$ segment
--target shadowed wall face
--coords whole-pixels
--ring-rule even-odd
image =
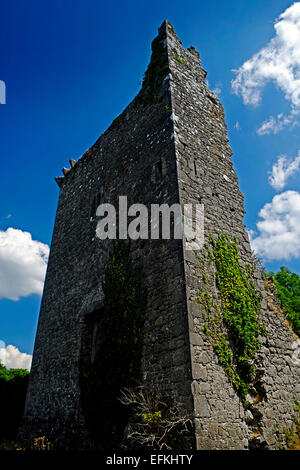
[[[61,178],[56,178],[60,188],[60,194],[42,303],[36,340],[23,429],[31,436],[35,434],[38,427],[44,434],[63,435],[60,442],[74,434],[74,441],[82,441],[81,435],[85,436],[85,425],[80,405],[79,370],[81,339],[86,313],[94,311],[103,299],[102,284],[112,242],[96,238],[96,221],[93,216],[97,203],[110,203],[118,207],[119,196],[128,196],[128,206],[134,203],[143,203],[150,209],[151,204],[178,203],[179,199],[169,81],[166,30],[163,25],[158,36],[153,42],[153,53],[141,92],[86,154]],[[147,290],[147,306],[144,332],[142,365],[144,381],[167,392],[186,408],[192,409],[189,375],[189,354],[183,271],[182,240],[138,240],[131,242],[131,256],[134,264],[142,266],[145,286]]]

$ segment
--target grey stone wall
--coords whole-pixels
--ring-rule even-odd
[[[74,435],[80,431],[78,439],[83,441],[84,425],[79,400],[79,362],[81,334],[85,313],[93,310],[102,299],[102,283],[111,242],[96,237],[96,220],[90,219],[90,211],[93,199],[99,193],[101,202],[117,204],[119,196],[127,195],[129,204],[142,203],[148,206],[153,203],[179,203],[179,196],[176,169],[173,122],[170,118],[171,112],[167,109],[170,104],[169,81],[164,79],[168,72],[164,72],[158,87],[151,91],[151,103],[143,104],[144,97],[149,98],[148,87],[144,87],[136,98],[93,146],[72,168],[63,178],[56,178],[61,188],[37,332],[22,435],[50,434],[61,433],[60,427],[62,422],[67,434],[69,428],[74,428]],[[147,289],[148,306],[146,314],[143,361],[143,375],[145,381],[168,392],[178,403],[192,411],[192,401],[190,393],[190,363],[183,267],[182,240],[132,240],[132,257],[135,262],[142,265]],[[166,34],[164,26],[160,32],[159,40],[162,50],[162,64],[167,64]],[[161,161],[162,175],[157,175],[156,166]]]
[[[222,105],[204,83],[206,73],[201,66],[199,55],[193,48],[184,50],[170,23],[164,22],[153,45],[153,55],[140,93],[90,149],[56,180],[61,187],[39,320],[21,438],[28,439],[41,435],[49,436],[62,446],[92,447],[80,405],[79,364],[84,315],[96,309],[102,300],[102,282],[111,245],[109,241],[101,241],[96,236],[96,220],[90,216],[94,198],[99,195],[99,201],[117,205],[119,196],[128,195],[128,204],[143,203],[149,207],[153,203],[203,203],[205,213],[205,238],[218,231],[237,237],[243,263],[251,260],[251,250],[243,222],[244,211],[243,198],[232,163]],[[264,390],[263,398],[246,412],[220,365],[209,341],[203,333],[203,316],[197,298],[202,283],[198,257],[193,252],[185,250],[181,240],[135,240],[131,246],[133,261],[143,266],[148,295],[142,363],[144,381],[171,395],[182,410],[195,413],[195,446],[199,449],[247,449],[260,440],[272,449],[279,446],[271,429],[274,422],[278,422],[282,433],[294,418],[293,400],[296,395],[299,371],[291,361],[291,347],[294,337],[277,307],[275,294],[267,292],[258,272],[256,282],[264,297],[262,304],[262,318],[270,332],[259,353],[260,388]],[[212,295],[218,294],[212,286]]]
[[[217,359],[209,340],[203,332],[204,319],[201,305],[197,301],[199,288],[208,289],[203,283],[198,253],[184,250],[184,258],[192,370],[192,392],[194,399],[197,449],[218,449],[279,448],[286,432],[295,422],[294,398],[299,396],[299,367],[291,359],[294,350],[292,346],[297,338],[292,332],[280,310],[275,292],[270,293],[270,287],[262,281],[260,272],[256,271],[254,278],[257,288],[263,295],[261,314],[261,322],[267,326],[268,336],[261,339],[262,345],[257,358],[257,373],[256,382],[247,398],[251,404],[250,409],[245,412],[241,402],[231,385]],[[217,233],[228,234],[232,240],[236,236],[242,264],[253,263],[248,236],[243,221],[244,214],[243,195],[239,189],[238,180],[231,161],[232,152],[228,140],[223,108],[219,100],[207,87],[205,81],[206,73],[201,66],[199,55],[193,48],[184,49],[172,26],[167,25],[168,51],[171,72],[170,81],[180,199],[181,203],[204,203],[205,241]],[[209,286],[210,293],[217,301],[218,295],[215,286]]]

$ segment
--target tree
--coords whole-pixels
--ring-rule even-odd
[[[22,369],[8,369],[0,363],[0,400],[1,404],[0,433],[0,439],[12,440],[16,439],[17,433],[23,414],[26,395],[29,375],[29,371]]]
[[[300,277],[298,274],[291,272],[287,267],[281,267],[277,273],[270,272],[267,277],[273,277],[275,285],[277,290],[280,303],[284,311],[286,317],[289,321],[295,333],[300,337]]]

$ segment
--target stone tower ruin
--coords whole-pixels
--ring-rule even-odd
[[[67,448],[69,436],[80,435],[81,448],[89,447],[89,435],[80,401],[79,368],[84,323],[102,309],[103,303],[102,283],[112,243],[96,236],[95,208],[100,201],[117,205],[119,195],[127,195],[129,204],[204,204],[205,242],[220,233],[236,239],[241,265],[253,264],[251,249],[243,221],[244,213],[243,198],[232,163],[223,108],[219,100],[208,88],[198,52],[192,47],[185,50],[171,25],[165,20],[152,44],[152,55],[140,92],[90,149],[78,161],[70,160],[71,167],[63,170],[64,176],[56,178],[60,193],[39,319],[23,423],[19,435],[26,439],[45,435]],[[205,247],[198,251],[186,250],[182,240],[136,240],[131,242],[131,256],[134,264],[142,265],[147,294],[147,303],[141,364],[143,381],[171,396],[181,410],[194,416],[194,429],[190,446],[195,449],[225,449],[280,448],[286,430],[293,428],[296,418],[295,399],[300,393],[298,361],[293,359],[298,341],[282,314],[272,285],[263,279],[259,270],[255,269],[252,277],[257,290],[261,293],[260,320],[268,329],[255,358],[256,369],[244,405],[216,353],[210,337],[205,332],[205,309],[199,300],[199,293],[205,290],[218,304],[216,283],[205,280],[213,273],[212,264],[207,267],[202,263]]]

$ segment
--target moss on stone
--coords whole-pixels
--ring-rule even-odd
[[[206,249],[206,258],[209,263],[214,262],[216,270],[215,281],[221,299],[221,308],[219,309],[216,302],[206,290],[199,290],[198,300],[204,308],[204,316],[205,320],[204,331],[210,338],[220,363],[224,368],[229,379],[244,401],[248,391],[248,386],[255,370],[254,361],[255,355],[260,347],[259,336],[266,334],[265,327],[259,322],[260,298],[255,289],[252,279],[252,269],[248,265],[245,271],[241,265],[239,258],[239,252],[235,241],[231,241],[226,235],[219,235],[217,239],[210,238],[209,245],[205,245]],[[203,273],[204,282],[207,283],[207,274]]]

